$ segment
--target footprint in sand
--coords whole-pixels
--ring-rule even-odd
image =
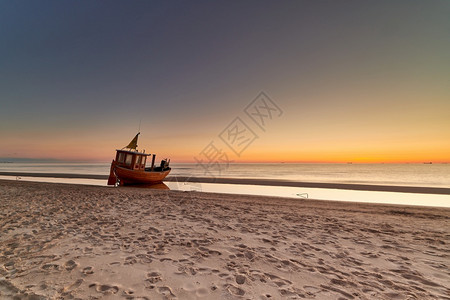
[[[297,293],[294,292],[288,289],[280,289],[279,291],[282,296],[285,297],[294,297],[298,296]]]
[[[157,288],[157,292],[167,297],[171,296],[174,297],[175,297],[175,296],[172,291],[170,287],[164,286]]]
[[[51,270],[59,270],[60,266],[56,264],[44,264],[41,268],[44,270],[50,271]]]
[[[126,290],[125,290],[122,292],[124,296],[129,297],[130,299],[130,295],[132,299],[137,299],[131,295],[134,295],[135,292],[133,290],[129,289],[128,289]]]
[[[64,264],[64,268],[68,271],[70,271],[77,267],[78,265],[74,260],[70,260],[68,261]]]
[[[217,275],[219,276],[219,277],[223,279],[230,277],[230,274],[226,273],[221,273]]]
[[[251,251],[246,251],[245,250],[244,255],[247,259],[251,260],[255,257],[255,253]]]
[[[219,251],[212,249],[210,249],[206,247],[201,246],[197,248],[205,254],[214,255],[215,255],[219,256],[223,254]]]
[[[247,278],[243,275],[239,274],[240,275],[236,275],[235,279],[236,283],[240,284],[241,285],[245,283],[246,279]]]
[[[63,292],[69,292],[74,290],[78,288],[84,281],[83,279],[79,279],[77,280],[72,284],[63,288]]]
[[[126,257],[125,260],[124,265],[132,265],[137,263],[137,261],[136,257],[132,256],[128,256],[130,257]]]
[[[184,290],[191,292],[195,291],[197,289],[196,285],[192,284],[194,283],[188,282],[184,284],[183,287]]]
[[[322,289],[312,286],[306,286],[306,284],[303,288],[306,292],[306,293],[310,295],[314,295],[322,291]]]
[[[202,287],[202,288],[197,289],[196,292],[196,296],[200,298],[202,297],[206,297],[209,293],[207,289]]]
[[[3,265],[5,269],[9,271],[14,269],[14,263],[15,265],[14,261],[10,261],[8,262],[7,262]]]
[[[93,268],[94,267],[89,266],[87,267],[85,267],[82,271],[83,274],[86,275],[90,275],[94,273]]]
[[[233,285],[230,285],[228,288],[228,290],[232,295],[237,296],[243,296],[245,293],[246,292],[242,289]]]
[[[98,292],[100,292],[104,294],[116,294],[119,290],[120,289],[116,286],[109,285],[107,284],[102,284],[94,283],[89,285],[89,288],[93,288]]]
[[[147,281],[154,284],[155,283],[156,283],[162,280],[161,278],[161,274],[157,272],[151,272],[147,274],[147,278],[146,282]]]

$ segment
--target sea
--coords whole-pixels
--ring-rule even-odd
[[[192,163],[171,163],[172,171],[171,176],[196,177],[241,178],[285,180],[309,182],[381,185],[450,188],[450,164],[444,163],[377,164],[360,164],[356,163],[334,164],[292,163],[234,163],[227,165],[208,166]],[[450,207],[450,195],[444,195],[386,192],[377,192],[311,188],[237,185],[238,184],[189,183],[165,182],[170,189],[264,195],[287,197],[302,199],[307,198],[322,200],[333,200],[431,206]],[[0,172],[61,173],[97,175],[109,175],[110,162],[93,163],[89,162],[30,162],[24,163],[0,163]],[[27,180],[106,185],[104,180],[48,178],[16,177],[15,180]],[[0,176],[1,179],[8,176]]]

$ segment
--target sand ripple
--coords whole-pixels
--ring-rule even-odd
[[[110,188],[25,182],[0,181],[0,299],[293,299],[450,299],[450,209],[445,209],[342,203],[262,197],[149,190],[130,188]]]

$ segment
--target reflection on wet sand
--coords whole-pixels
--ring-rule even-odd
[[[165,181],[167,182],[151,185],[135,185],[129,187],[136,187],[152,189],[205,192],[236,194],[246,194],[267,196],[286,197],[302,199],[301,195],[307,193],[309,199],[375,203],[428,206],[431,207],[450,207],[450,201],[449,194],[435,194],[373,191],[353,190],[322,188],[314,188],[287,186],[273,186],[242,184],[209,183],[172,181]],[[0,180],[27,181],[62,183],[105,186],[105,180],[88,179],[80,178],[52,178],[4,176],[0,176]],[[128,187],[119,187],[121,189]]]

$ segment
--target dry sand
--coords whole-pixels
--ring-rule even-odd
[[[135,188],[114,188],[0,180],[0,299],[255,299],[450,299],[450,209],[364,204],[189,192],[151,190]]]

